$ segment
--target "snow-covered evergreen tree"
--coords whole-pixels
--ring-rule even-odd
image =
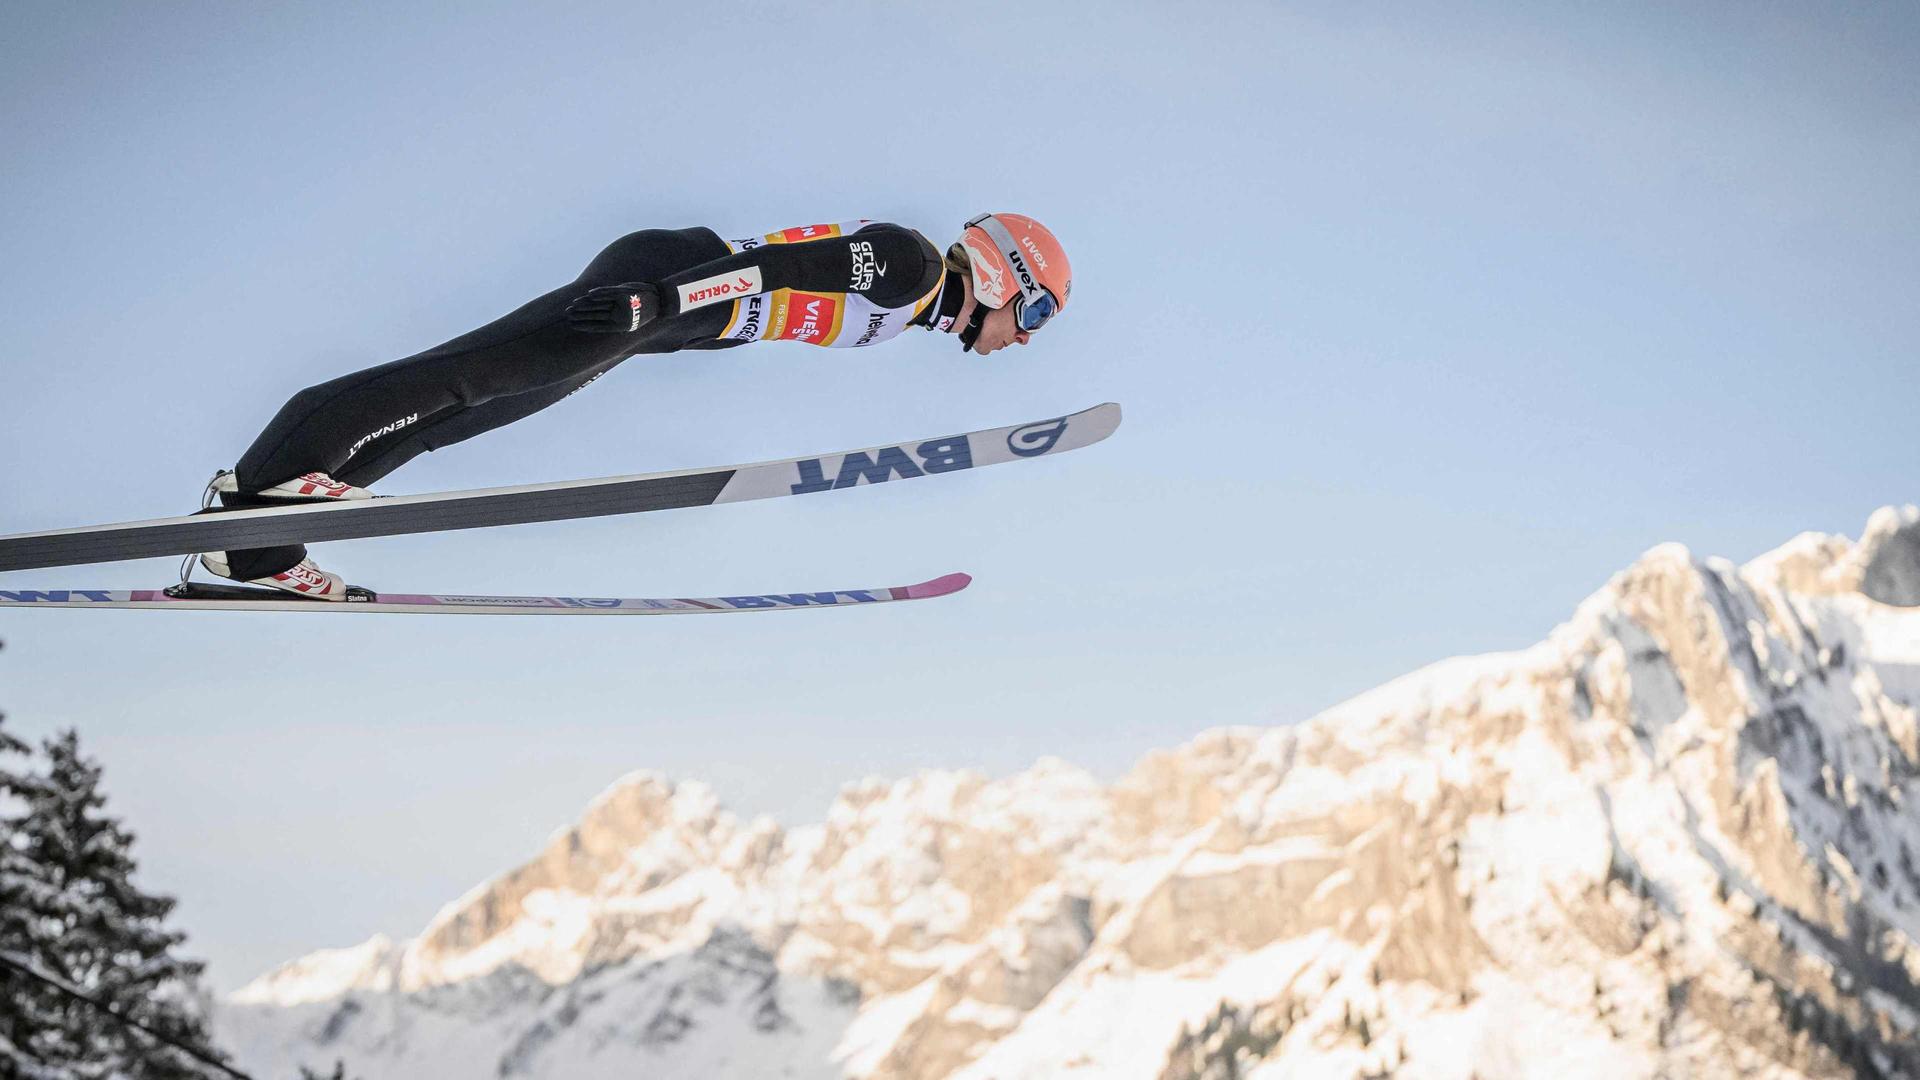
[[[45,771],[29,770],[25,743],[0,730],[0,951],[12,962],[59,981],[119,1015],[217,1058],[192,997],[202,965],[172,954],[185,936],[164,926],[175,901],[142,892],[133,882],[132,835],[104,811],[100,766],[81,755],[76,732],[69,731],[43,743]],[[52,1080],[203,1078],[214,1073],[208,1066],[5,964],[0,968],[0,1076]]]

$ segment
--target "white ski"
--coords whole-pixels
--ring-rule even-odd
[[[1113,433],[1121,419],[1120,406],[1109,403],[1065,416],[1002,428],[911,440],[894,445],[753,464],[567,482],[278,507],[211,510],[189,516],[0,537],[0,572],[152,557],[633,513],[822,492],[946,473],[1060,453],[1099,442]]]
[[[85,609],[288,611],[318,613],[649,615],[769,611],[829,607],[849,607],[940,597],[959,592],[972,582],[966,573],[953,573],[911,586],[705,598],[618,598],[405,594],[350,588],[347,601],[304,599],[279,591],[253,587],[186,583],[164,590],[0,590],[0,608]]]

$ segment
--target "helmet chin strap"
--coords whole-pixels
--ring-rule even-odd
[[[959,333],[964,352],[971,352],[982,330],[985,317],[991,309],[976,301],[973,311],[966,324]]]

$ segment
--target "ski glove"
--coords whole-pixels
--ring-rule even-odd
[[[629,333],[637,331],[658,316],[661,310],[660,294],[656,287],[647,283],[634,282],[591,289],[586,295],[573,301],[566,310],[571,327],[576,331],[598,333]]]

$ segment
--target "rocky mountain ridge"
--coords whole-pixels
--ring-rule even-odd
[[[704,786],[639,772],[612,786],[534,859],[448,905],[417,938],[310,954],[248,984],[221,1009],[220,1032],[245,1065],[265,1073],[344,1057],[355,1075],[940,1077],[1401,1075],[1920,1076],[1920,587],[1920,509],[1876,512],[1860,542],[1809,533],[1741,567],[1665,544],[1614,578],[1538,647],[1435,664],[1290,728],[1217,730],[1145,759],[1111,787],[1057,760],[1002,780],[946,771],[848,786],[822,824],[794,829],[734,818]]]

